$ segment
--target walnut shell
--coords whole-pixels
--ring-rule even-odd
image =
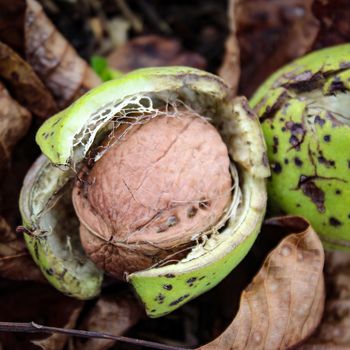
[[[109,148],[85,176],[84,186],[76,185],[73,191],[73,203],[81,223],[80,236],[85,251],[96,264],[108,273],[118,278],[123,278],[124,274],[145,269],[162,260],[173,260],[183,257],[182,251],[194,243],[193,238],[215,226],[230,203],[232,182],[229,166],[230,162],[227,148],[217,130],[207,120],[187,111],[183,110],[174,115],[156,117],[143,124],[136,124],[128,128],[117,128],[105,141],[103,147]]]

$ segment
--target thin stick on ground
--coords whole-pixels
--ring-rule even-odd
[[[163,350],[185,350],[184,348],[180,347],[173,346],[161,344],[155,342],[144,340],[113,335],[111,334],[92,331],[79,330],[75,329],[68,329],[55,327],[51,327],[38,324],[34,322],[28,322],[24,323],[16,322],[0,322],[0,332],[12,332],[35,333],[47,333],[51,334],[54,333],[65,334],[71,336],[85,338],[89,338],[110,339],[126,343],[142,346],[146,348],[158,349]]]

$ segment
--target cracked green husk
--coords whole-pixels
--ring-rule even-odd
[[[345,44],[314,52],[289,64],[272,75],[257,91],[250,101],[260,119],[267,144],[272,173],[268,186],[268,201],[272,214],[283,213],[306,216],[320,236],[326,248],[335,249],[350,250],[350,158],[349,154],[350,138],[350,44]]]
[[[41,156],[27,176],[22,192],[20,203],[24,225],[34,233],[26,235],[27,244],[35,260],[51,283],[64,293],[83,299],[93,297],[99,293],[103,274],[82,253],[79,237],[77,220],[71,212],[71,203],[67,203],[75,174],[88,151],[95,144],[85,135],[93,129],[96,144],[106,135],[110,120],[139,96],[147,96],[156,104],[172,103],[179,100],[198,112],[212,118],[214,125],[221,125],[220,130],[229,150],[230,155],[239,171],[243,199],[239,207],[237,216],[231,217],[220,233],[210,238],[199,254],[193,253],[191,257],[166,266],[153,268],[129,274],[127,278],[144,304],[149,317],[158,317],[168,313],[218,284],[244,257],[252,245],[260,229],[266,207],[266,188],[265,179],[269,174],[265,144],[257,118],[249,108],[244,98],[233,98],[227,85],[219,78],[203,71],[186,67],[162,67],[136,70],[118,79],[103,84],[87,93],[69,107],[46,121],[38,131],[36,140],[45,156]],[[65,228],[57,226],[65,215],[73,216],[71,225]],[[59,248],[54,239],[58,234],[61,238]],[[83,277],[79,275],[78,267],[85,272]],[[138,104],[144,104],[146,100],[137,100]],[[65,256],[60,255],[59,250],[65,250]],[[62,212],[62,207],[66,209],[67,213]],[[62,219],[57,220],[58,212]]]

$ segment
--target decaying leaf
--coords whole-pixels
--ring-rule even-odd
[[[230,31],[229,35],[226,41],[226,47],[225,54],[223,59],[223,63],[219,71],[219,75],[231,86],[234,93],[236,93],[238,87],[240,75],[240,52],[237,38],[236,27],[236,21],[235,17],[236,15],[237,1],[233,0],[229,2],[228,15],[228,19],[229,23]]]
[[[246,95],[251,95],[258,86],[275,70],[291,60],[304,54],[311,48],[318,33],[319,25],[311,10],[313,0],[289,0],[285,1],[267,0],[232,0],[228,11],[234,11],[229,13],[229,19],[235,23],[229,25],[232,28],[236,27],[237,37],[239,43],[241,71],[240,92]],[[227,60],[233,59],[226,55],[226,59],[224,66],[228,65]]]
[[[104,332],[115,335],[121,335],[137,323],[144,314],[143,308],[137,300],[131,295],[123,294],[125,295],[102,296],[97,302],[95,306],[91,309],[89,313],[83,320],[80,326],[84,330]],[[108,339],[82,339],[76,338],[74,350],[105,350],[114,345],[115,341]]]
[[[93,87],[99,84],[100,80],[85,61],[79,56],[75,50],[59,32],[45,14],[40,4],[34,0],[27,0],[27,7],[24,27],[25,31],[25,50],[26,58],[45,84],[50,90],[54,96],[60,108],[65,107],[78,97]]]
[[[46,117],[54,113],[57,109],[56,104],[50,93],[38,77],[31,66],[25,61],[14,51],[10,47],[5,44],[0,42],[0,76],[5,82],[13,96],[24,106],[36,115],[40,117]]]
[[[31,342],[44,350],[62,350],[64,347],[68,339],[68,335],[57,333],[53,333],[55,334],[50,335],[43,339],[35,340]],[[67,317],[64,324],[60,327],[65,328],[74,328],[83,306],[83,303],[75,305],[67,312]],[[69,305],[68,308],[69,309],[71,305]]]
[[[41,284],[13,282],[0,288],[0,295],[1,299],[0,308],[0,320],[8,322],[26,322],[31,321],[51,326],[64,328],[75,327],[76,319],[84,303],[73,298],[66,297],[49,286]],[[32,334],[0,333],[0,341],[3,345],[3,349],[15,349],[38,350],[39,347],[33,344],[34,342],[39,345],[42,349],[51,350],[59,350],[63,348],[67,339],[65,335]]]
[[[201,347],[200,350],[219,349],[285,349],[294,346],[302,341],[314,331],[321,319],[324,303],[324,283],[322,270],[324,261],[324,254],[322,245],[317,235],[305,220],[299,217],[283,217],[268,220],[269,225],[293,228],[295,233],[284,238],[276,248],[267,257],[260,271],[242,294],[238,313],[233,321],[229,326],[220,336],[210,343]]]
[[[347,252],[330,252],[326,254],[325,269],[325,275],[327,295],[324,314],[320,325],[314,335],[308,340],[306,344],[300,347],[300,349],[327,349],[327,350],[344,348],[349,349],[350,347],[350,262],[350,254]]]
[[[109,55],[108,60],[109,65],[113,68],[125,72],[142,67],[183,65],[204,69],[206,65],[205,59],[197,53],[187,51],[183,48],[178,40],[166,38],[155,35],[148,35],[146,36],[141,36],[129,41],[124,45],[117,49]]]
[[[31,122],[31,115],[29,111],[21,106],[14,100],[13,100],[4,86],[0,82],[0,169],[7,163],[11,156],[11,152],[14,146],[27,132]]]
[[[43,279],[39,270],[33,262],[25,246],[23,239],[16,234],[12,226],[2,215],[4,215],[4,202],[9,200],[4,198],[1,190],[0,197],[1,210],[0,215],[0,276],[12,279],[25,280],[37,280],[42,281]],[[21,106],[14,100],[11,97],[3,85],[0,82],[0,158],[1,180],[6,182],[6,178],[9,174],[4,171],[5,167],[8,163],[11,157],[11,153],[15,145],[27,132],[31,122],[31,115],[29,111]]]

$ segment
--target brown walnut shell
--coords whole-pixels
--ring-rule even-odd
[[[230,161],[227,148],[217,130],[206,120],[188,111],[181,110],[175,115],[158,116],[142,124],[135,124],[127,128],[123,127],[115,129],[105,140],[102,146],[109,148],[90,170],[84,169],[83,180],[76,185],[73,191],[73,203],[81,224],[80,234],[83,247],[95,264],[113,276],[122,279],[125,274],[145,269],[163,260],[178,260],[183,257],[182,252],[195,243],[195,237],[216,225],[231,202],[231,194],[232,180],[230,172]]]

